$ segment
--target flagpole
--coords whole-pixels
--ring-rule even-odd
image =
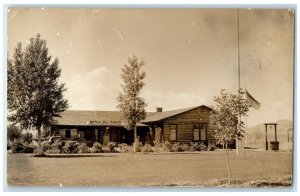
[[[239,101],[240,99],[240,58],[239,49],[240,51],[239,42],[239,17],[238,8],[236,8],[236,51],[236,61],[238,72],[238,87],[238,91]],[[242,148],[239,141],[238,135],[236,135],[236,154],[239,155],[242,150]],[[239,113],[238,120],[238,125],[241,126],[241,116]],[[241,128],[240,126],[239,129]]]
[[[239,21],[238,8],[236,8],[236,39],[237,37],[236,42],[237,47],[236,45],[237,52],[236,53],[236,58],[238,70],[238,92],[240,89],[240,58],[239,49],[240,51],[239,42]]]

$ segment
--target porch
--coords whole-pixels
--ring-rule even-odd
[[[100,143],[106,146],[108,142],[125,143],[131,145],[134,141],[134,134],[133,130],[128,130],[121,126],[74,126],[58,125],[51,128],[51,135],[59,136],[66,140],[76,140],[80,138],[84,138],[89,146],[96,142]],[[149,126],[137,126],[137,133],[140,143],[141,141],[144,145],[147,140],[147,136],[149,131]]]

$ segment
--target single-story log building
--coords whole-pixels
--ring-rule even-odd
[[[153,144],[155,130],[160,128],[161,137],[163,141],[186,143],[195,142],[202,142],[207,145],[216,141],[213,135],[214,131],[210,123],[210,113],[212,109],[204,105],[200,106],[169,111],[162,111],[162,108],[157,108],[157,112],[147,112],[144,120],[137,124],[137,132],[140,142]],[[91,111],[67,110],[61,114],[61,117],[56,119],[56,123],[51,126],[52,135],[60,136],[68,140],[78,137],[83,138],[91,142],[98,142],[104,145],[111,141],[118,143],[123,143],[132,144],[134,140],[134,135],[132,130],[126,130],[120,116],[120,112],[116,111]]]

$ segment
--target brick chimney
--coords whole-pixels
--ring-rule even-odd
[[[162,112],[163,110],[163,108],[161,107],[156,107],[156,112]]]

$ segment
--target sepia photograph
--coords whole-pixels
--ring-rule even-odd
[[[83,187],[108,187],[113,190],[122,187],[171,188],[196,188],[201,191],[205,188],[222,188],[230,190],[240,188],[271,190],[277,188],[290,191],[294,185],[294,76],[295,62],[295,8],[237,8],[173,8],[87,7],[7,6],[6,62],[7,94],[6,117],[6,184],[8,189],[31,187],[68,188]]]

